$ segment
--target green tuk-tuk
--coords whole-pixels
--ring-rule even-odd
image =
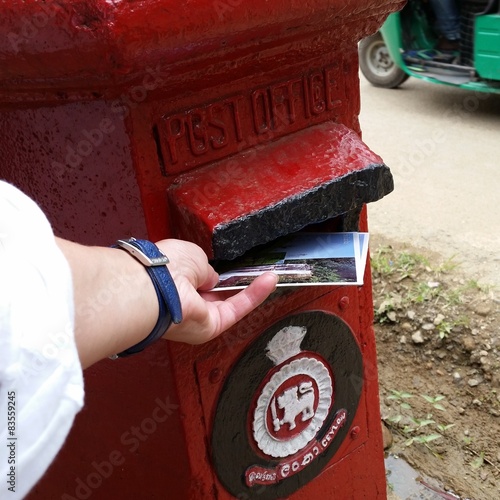
[[[368,81],[375,86],[387,88],[396,88],[411,76],[434,83],[445,84],[482,92],[500,93],[500,0],[461,0],[460,5],[460,45],[458,51],[443,53],[435,50],[438,38],[434,16],[429,4],[422,0],[410,0],[403,9],[389,16],[379,32],[361,41],[359,45],[360,69]]]

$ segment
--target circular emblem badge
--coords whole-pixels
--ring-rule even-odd
[[[345,436],[355,414],[362,386],[362,363],[359,348],[349,327],[337,316],[319,310],[291,316],[277,323],[263,333],[239,359],[225,383],[217,407],[212,436],[213,459],[221,482],[234,496],[250,495],[258,488],[260,498],[279,498],[290,494],[318,474],[337,450]]]
[[[261,391],[257,391],[258,398],[252,420],[253,437],[259,449],[266,455],[273,457],[286,457],[295,453],[305,447],[314,437],[325,421],[332,403],[333,389],[332,375],[327,364],[319,356],[309,353],[300,354],[300,345],[307,332],[306,328],[297,326],[284,327],[277,333],[267,347],[267,357],[279,365],[270,372]]]

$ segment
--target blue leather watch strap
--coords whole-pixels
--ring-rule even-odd
[[[168,260],[155,244],[149,241],[131,238],[126,240],[118,240],[115,247],[123,249],[127,251],[144,265],[151,279],[157,293],[159,305],[159,315],[157,323],[151,333],[143,340],[135,345],[116,355],[116,357],[125,357],[139,352],[162,337],[172,322],[178,325],[182,320],[182,309],[177,289],[168,269],[166,265]]]

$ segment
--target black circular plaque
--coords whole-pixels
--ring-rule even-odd
[[[322,311],[309,311],[286,317],[273,325],[261,334],[240,357],[229,374],[222,389],[217,406],[212,433],[212,456],[217,475],[226,489],[237,498],[279,499],[288,496],[316,477],[331,459],[347,435],[358,406],[363,382],[362,356],[356,340],[348,325],[338,316]]]

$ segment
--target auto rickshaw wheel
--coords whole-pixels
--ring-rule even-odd
[[[377,87],[390,88],[396,88],[409,78],[409,75],[396,65],[389,54],[387,47],[380,33],[377,33],[362,40],[359,44],[358,50],[359,54],[359,63],[361,71],[365,78],[373,85]]]

